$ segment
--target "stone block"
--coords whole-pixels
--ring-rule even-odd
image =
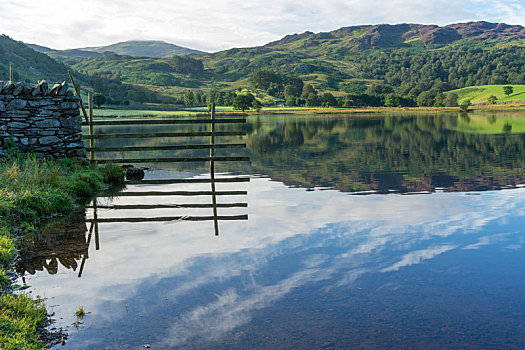
[[[22,94],[24,90],[24,84],[22,82],[18,82],[16,83],[15,84],[15,88],[14,88],[12,93],[14,96],[18,96]]]
[[[11,129],[25,129],[29,127],[30,125],[29,123],[17,122],[11,122],[6,125]]]
[[[30,115],[30,111],[24,110],[9,110],[11,111],[6,111],[6,113],[8,117],[17,118],[24,117],[24,119]]]
[[[53,128],[60,127],[60,123],[59,120],[55,119],[46,119],[44,120],[35,122],[35,125],[40,128]]]
[[[14,99],[7,105],[6,110],[20,110],[26,107],[28,103],[27,101],[20,99]]]
[[[56,105],[55,101],[52,100],[54,99],[48,98],[41,98],[37,99],[31,100],[28,101],[28,105],[32,107],[40,107],[52,105]]]
[[[82,124],[82,119],[79,117],[68,116],[67,117],[63,117],[59,118],[61,126],[68,129],[78,130],[80,133]]]
[[[39,139],[39,143],[42,145],[50,145],[58,143],[61,141],[58,137],[54,136],[45,136],[40,138]]]
[[[64,102],[60,104],[60,108],[63,110],[76,109],[77,111],[80,107],[78,103],[74,102]]]

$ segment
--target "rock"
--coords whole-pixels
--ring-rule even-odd
[[[7,105],[6,110],[19,110],[24,108],[28,105],[27,101],[20,99],[14,99]]]
[[[58,93],[58,95],[63,96],[65,96],[67,92],[69,87],[68,88],[68,84],[65,80],[63,83],[62,81],[61,87]]]
[[[2,88],[1,92],[4,94],[10,94],[14,91],[15,87],[15,85],[10,81],[9,81],[5,83],[5,84]]]
[[[42,93],[44,96],[49,94],[49,89],[48,84],[46,80],[40,80],[38,84]]]
[[[132,165],[123,165],[122,167],[125,171],[126,175],[126,179],[132,181],[139,181],[143,179],[145,175],[145,174],[144,170],[137,168],[136,168]]]
[[[66,110],[70,109],[74,109],[78,110],[80,107],[78,103],[72,102],[64,102],[60,104],[60,108]]]
[[[59,92],[61,88],[61,84],[57,84],[59,83],[56,84],[55,83],[49,92],[50,95],[58,95],[58,91]]]
[[[8,127],[12,129],[23,129],[28,128],[30,124],[22,122],[11,122],[7,124]]]
[[[24,89],[24,84],[21,82],[17,82],[15,85],[15,87],[12,93],[14,96],[18,96],[21,95]]]
[[[39,138],[39,143],[43,145],[49,145],[58,143],[61,141],[58,137],[54,136],[47,136]]]
[[[58,120],[54,119],[47,119],[42,121],[38,121],[34,124],[38,127],[43,128],[54,128],[59,127],[61,123]]]
[[[68,116],[69,117],[64,117],[60,118],[60,124],[65,128],[77,130],[81,130],[82,123],[82,119],[78,117]]]

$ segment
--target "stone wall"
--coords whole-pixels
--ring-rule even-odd
[[[14,146],[25,152],[32,152],[50,158],[58,158],[84,156],[85,152],[81,131],[82,118],[79,113],[80,99],[71,93],[66,82],[55,84],[51,87],[44,81],[34,84],[19,82],[9,82],[5,83],[0,81],[0,156],[5,155],[8,150]]]

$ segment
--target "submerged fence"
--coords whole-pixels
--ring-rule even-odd
[[[214,234],[219,235],[219,221],[248,220],[248,214],[234,215],[219,215],[218,210],[222,208],[248,208],[247,202],[220,203],[217,199],[229,196],[246,196],[247,190],[234,190],[222,191],[216,190],[216,184],[225,183],[246,183],[250,181],[249,177],[240,176],[216,177],[215,170],[215,162],[227,162],[250,161],[248,156],[216,156],[216,149],[246,148],[246,144],[237,142],[216,142],[218,138],[225,136],[244,136],[246,131],[216,131],[216,125],[245,125],[247,119],[236,117],[226,117],[216,118],[214,105],[209,118],[189,118],[185,117],[154,119],[114,120],[94,120],[90,102],[88,121],[82,124],[88,127],[88,132],[84,134],[84,139],[89,141],[89,145],[86,149],[92,162],[99,164],[110,163],[130,164],[145,163],[152,164],[156,163],[209,162],[209,178],[189,178],[128,181],[128,183],[143,185],[209,184],[210,188],[205,190],[149,191],[125,191],[115,195],[119,197],[157,197],[165,199],[167,203],[155,204],[100,205],[95,197],[92,205],[87,208],[93,209],[93,218],[88,220],[91,224],[88,237],[94,232],[96,248],[98,249],[98,223],[131,222],[209,221],[214,221]],[[182,215],[172,216],[98,218],[99,209],[124,210],[172,209],[189,209],[208,208],[212,209],[211,215],[201,216]],[[145,132],[100,132],[102,127],[115,126],[141,127],[153,125],[162,127],[178,125],[195,126],[209,126],[207,131]],[[136,146],[136,140],[146,138],[163,138],[163,140],[189,140],[191,144],[169,144],[150,146]],[[173,197],[192,198],[198,196],[211,196],[211,203],[194,203],[189,200],[182,203],[174,202]],[[176,156],[175,152],[179,152],[184,150],[209,150],[208,156]],[[128,156],[137,152],[146,152],[150,151],[162,151],[163,156]],[[124,140],[117,146],[100,145],[98,140],[118,140]],[[203,137],[209,137],[209,143],[202,142]],[[193,142],[196,137],[200,142]]]

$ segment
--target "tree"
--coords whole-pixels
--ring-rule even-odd
[[[471,104],[471,101],[468,99],[464,101],[460,104],[460,108],[461,112],[467,112]]]
[[[93,97],[93,102],[97,107],[98,108],[102,107],[100,106],[106,103],[106,98],[104,95],[100,94],[95,94]]]
[[[320,99],[321,100],[321,104],[327,107],[337,107],[338,103],[335,97],[331,93],[327,92],[323,94]]]
[[[256,99],[254,99],[254,101],[252,102],[252,106],[258,113],[262,109],[262,105],[261,102]]]
[[[184,95],[184,102],[186,106],[193,106],[195,103],[195,97],[193,92],[191,90]]]
[[[494,95],[490,95],[492,96],[488,97],[488,100],[487,98],[488,103],[492,104],[496,104],[496,101],[499,99]]]
[[[236,110],[242,110],[243,113],[245,110],[250,109],[253,105],[255,98],[251,93],[247,93],[249,94],[239,94],[234,98],[233,103],[233,108]]]
[[[508,96],[512,94],[513,92],[513,86],[509,86],[511,85],[507,86],[504,86],[503,88],[503,92]]]
[[[458,96],[456,93],[452,93],[452,92],[446,94],[445,100],[444,102],[446,107],[454,107],[458,106]]]

